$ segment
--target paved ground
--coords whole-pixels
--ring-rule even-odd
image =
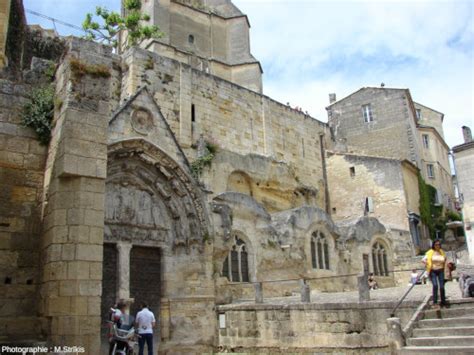
[[[318,303],[335,303],[358,302],[358,291],[342,292],[320,292],[312,291],[311,296],[311,302]],[[370,298],[374,301],[398,301],[408,289],[410,287],[408,284],[403,286],[380,289],[370,291]],[[406,300],[415,301],[422,301],[426,295],[430,295],[432,291],[432,285],[428,282],[427,284],[417,285],[412,289],[406,298]],[[454,281],[449,281],[445,287],[448,300],[461,299],[461,294],[458,282]],[[297,296],[274,298],[268,298],[264,299],[264,303],[283,304],[299,302],[301,296],[297,295]],[[236,303],[253,303],[253,300],[246,299],[235,302]]]

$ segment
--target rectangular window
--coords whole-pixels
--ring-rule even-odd
[[[370,197],[366,197],[365,202],[365,212],[368,213],[372,213],[374,212],[373,199]]]
[[[350,176],[353,177],[355,176],[355,167],[350,167]]]
[[[434,205],[438,206],[441,205],[442,201],[442,196],[440,190],[437,189],[436,191]]]
[[[195,106],[193,103],[191,106],[191,121],[194,122],[195,122],[196,119],[195,114]]]
[[[423,134],[422,137],[423,144],[424,148],[428,149],[429,147],[429,135],[427,134]]]
[[[428,178],[434,179],[435,177],[434,171],[434,167],[433,164],[427,164],[427,174]]]
[[[421,111],[421,109],[417,109],[415,110],[416,112],[416,117],[417,121],[421,120],[422,116]]]
[[[364,119],[364,122],[368,123],[373,121],[373,117],[370,103],[362,106],[362,111]]]

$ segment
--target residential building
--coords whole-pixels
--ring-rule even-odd
[[[474,177],[474,141],[469,127],[463,126],[464,143],[456,146],[452,149],[454,157],[456,176],[457,185],[459,197],[459,203],[462,211],[466,241],[470,257],[470,262],[474,264]]]

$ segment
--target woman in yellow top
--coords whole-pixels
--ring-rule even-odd
[[[432,247],[426,254],[426,269],[430,276],[432,282],[433,288],[433,303],[434,305],[438,303],[438,286],[440,290],[441,306],[446,306],[447,304],[445,295],[444,278],[444,271],[446,263],[446,255],[441,248],[441,243],[438,239],[432,242]]]

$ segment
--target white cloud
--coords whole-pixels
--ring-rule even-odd
[[[264,71],[264,92],[278,100],[302,107],[320,120],[326,121],[325,107],[328,103],[328,93],[335,91],[340,99],[363,86],[377,86],[384,81],[387,87],[409,87],[414,100],[445,113],[444,135],[450,147],[462,142],[461,125],[474,126],[474,63],[473,4],[469,1],[301,1],[256,1],[234,0],[235,4],[248,15],[252,25],[251,34],[252,52],[262,63]]]
[[[473,3],[468,0],[367,1],[347,0],[234,0],[235,5],[248,15],[252,27],[250,34],[253,54],[261,61],[264,71],[264,93],[282,102],[300,106],[320,120],[326,121],[325,107],[328,103],[328,93],[335,92],[340,99],[363,86],[377,86],[384,81],[387,87],[409,87],[414,100],[445,113],[445,137],[450,146],[462,143],[461,125],[474,126],[474,51]],[[25,7],[80,26],[86,12],[92,12],[97,4],[116,10],[120,7],[120,0],[24,0]],[[29,15],[29,23],[38,22],[38,18]],[[57,25],[61,33],[68,33],[68,29]],[[51,21],[40,21],[47,27],[52,27]]]

